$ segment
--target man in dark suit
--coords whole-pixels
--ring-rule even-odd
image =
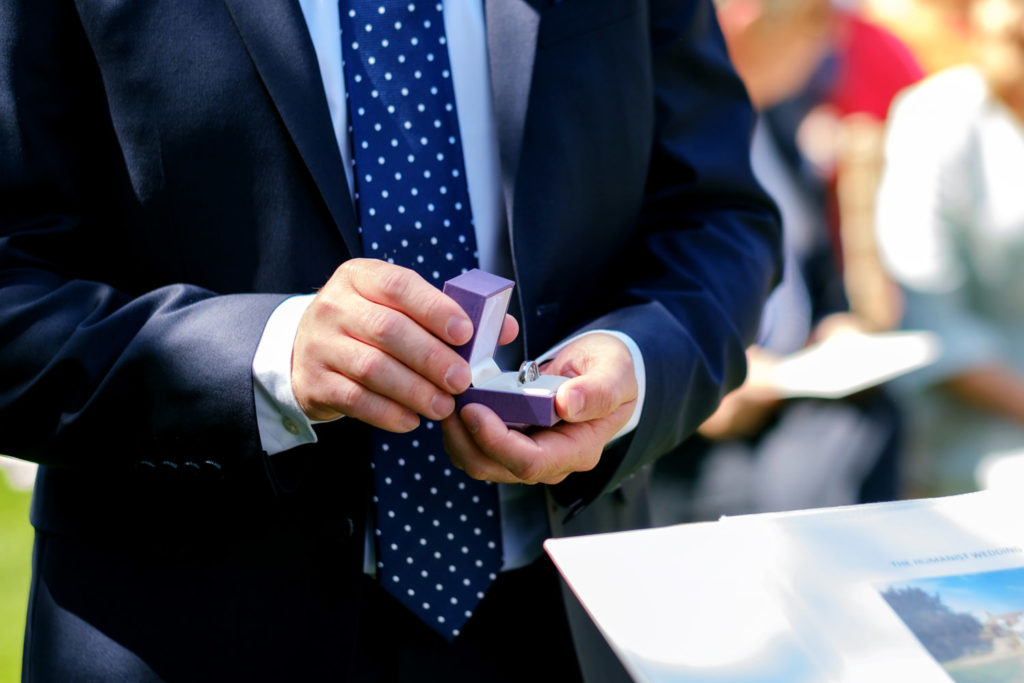
[[[451,350],[471,333],[464,312],[434,287],[436,277],[371,257],[378,243],[366,236],[369,178],[350,164],[365,138],[347,130],[358,108],[346,99],[354,65],[339,55],[334,3],[186,0],[140,4],[2,0],[0,15],[0,451],[41,463],[31,515],[37,531],[24,667],[26,680],[320,680],[519,680],[532,675],[572,678],[599,669],[595,647],[572,642],[556,579],[536,541],[546,535],[643,525],[645,467],[688,435],[744,376],[744,355],[778,264],[778,227],[774,208],[753,179],[747,162],[751,109],[727,59],[710,4],[699,0],[487,0],[444,7],[463,150],[481,265],[517,280],[513,309],[522,332],[509,357],[551,357],[546,372],[570,376],[555,400],[562,424],[529,432],[511,431],[486,407],[471,404],[456,414],[452,397],[468,386],[470,369]],[[471,479],[500,482],[505,567],[463,628],[439,636],[373,582],[371,454],[374,435],[403,433],[428,420],[440,423],[450,460]],[[381,3],[379,13],[404,11],[402,4]],[[589,625],[570,615],[578,635]]]

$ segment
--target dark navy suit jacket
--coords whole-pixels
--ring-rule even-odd
[[[332,538],[351,537],[337,556],[339,582],[360,572],[368,455],[364,426],[348,419],[320,427],[320,442],[269,458],[261,451],[254,412],[251,361],[266,319],[285,296],[316,291],[341,261],[363,254],[312,46],[297,2],[262,0],[1,0],[0,5],[0,452],[41,463],[31,520],[40,530],[121,548],[149,542],[165,550],[261,532],[267,525],[290,523]],[[558,520],[597,509],[631,476],[684,439],[744,375],[744,354],[778,265],[779,230],[774,208],[751,176],[747,151],[752,112],[727,56],[707,0],[486,0],[487,35],[508,222],[506,246],[518,288],[517,312],[530,358],[583,327],[615,328],[636,339],[646,363],[647,397],[637,430],[606,453],[596,471],[573,476],[551,491]]]

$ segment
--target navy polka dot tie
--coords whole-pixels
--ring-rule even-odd
[[[356,199],[365,254],[416,270],[437,285],[477,265],[476,247],[463,164],[441,3],[436,0],[340,0],[341,34],[352,143]],[[449,641],[455,638],[494,579],[501,564],[500,521],[496,486],[471,479],[451,464],[443,449],[440,426],[425,420],[414,433],[401,435],[375,430],[373,467],[375,483],[377,570],[381,585]]]

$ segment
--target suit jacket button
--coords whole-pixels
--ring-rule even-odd
[[[200,464],[200,471],[207,480],[212,481],[220,481],[224,479],[223,467],[218,462],[207,460]]]
[[[290,418],[286,417],[282,419],[282,423],[286,431],[293,435],[298,435],[300,432],[300,428],[298,424]]]
[[[172,461],[165,460],[161,461],[159,471],[163,479],[168,480],[176,480],[180,474],[178,464]]]
[[[183,463],[181,470],[183,478],[191,482],[197,481],[201,476],[201,469],[199,464],[193,461],[187,461]]]
[[[147,479],[152,479],[155,475],[157,470],[155,464],[151,461],[147,460],[143,460],[136,463],[135,470],[143,477]]]

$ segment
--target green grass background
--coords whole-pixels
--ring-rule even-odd
[[[30,569],[33,532],[28,520],[28,512],[31,493],[27,491],[15,490],[10,484],[5,471],[0,467],[0,683],[15,683],[20,680],[22,644],[30,578]]]

